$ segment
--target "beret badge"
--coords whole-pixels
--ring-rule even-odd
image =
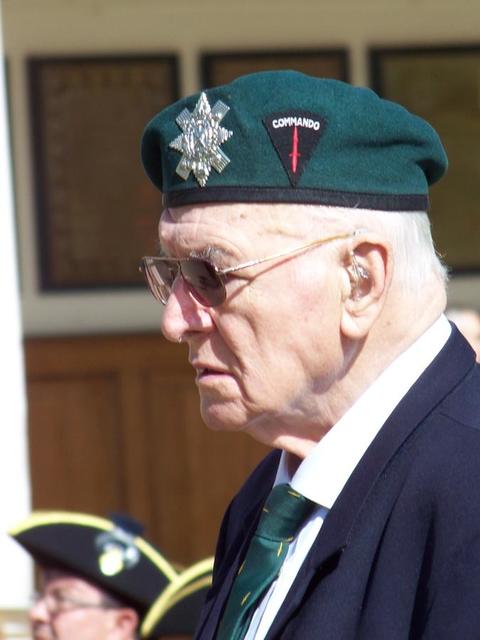
[[[116,575],[122,571],[136,565],[140,559],[140,554],[134,543],[133,538],[129,533],[119,528],[116,528],[111,531],[100,534],[96,539],[95,543],[98,553],[98,565],[103,575],[110,576]]]
[[[176,172],[183,180],[187,180],[192,171],[201,187],[205,186],[209,177],[212,167],[220,174],[231,161],[219,147],[232,136],[233,132],[221,126],[220,123],[229,110],[228,106],[219,99],[211,109],[205,92],[202,92],[192,113],[186,108],[176,117],[176,122],[182,131],[168,146],[181,153],[182,157],[176,168]]]

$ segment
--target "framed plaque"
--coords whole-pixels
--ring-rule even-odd
[[[480,112],[479,108],[480,46],[449,46],[443,47],[400,48],[374,48],[370,50],[371,79],[373,87],[381,96],[401,103],[408,109],[426,119],[440,134],[449,158],[449,170],[440,182],[431,189],[431,216],[434,239],[438,250],[455,274],[480,272],[480,217],[479,212],[480,190]]]
[[[290,69],[299,71],[313,76],[326,77],[344,80],[348,80],[348,55],[346,49],[292,49],[294,50],[216,52],[204,53],[201,57],[202,88],[228,83],[238,76],[258,71]]]
[[[155,228],[161,205],[161,194],[150,184],[143,171],[140,160],[140,139],[146,123],[161,109],[179,97],[177,58],[172,55],[157,56],[41,58],[35,57],[28,60],[32,122],[32,155],[34,166],[40,289],[44,291],[144,286],[138,271],[139,256],[155,251]]]

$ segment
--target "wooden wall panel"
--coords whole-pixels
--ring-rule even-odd
[[[47,508],[58,504],[67,509],[103,511],[124,508],[124,478],[122,457],[123,453],[117,426],[118,422],[116,397],[118,393],[113,376],[72,377],[68,376],[62,377],[30,380],[28,388],[30,421],[29,435],[33,502],[36,508]]]
[[[161,548],[167,559],[187,565],[212,553],[221,517],[229,501],[244,479],[267,450],[246,436],[210,432],[200,419],[198,394],[194,382],[194,373],[187,361],[185,347],[169,344],[158,334],[56,338],[31,338],[26,341],[26,358],[32,491],[34,508],[69,509],[105,515],[109,511],[127,511],[146,525],[146,535]]]

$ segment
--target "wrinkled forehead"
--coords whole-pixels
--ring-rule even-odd
[[[274,242],[276,238],[308,238],[327,224],[325,218],[322,225],[322,213],[319,206],[290,204],[240,203],[218,204],[213,203],[164,209],[159,226],[160,242],[189,240],[193,238],[198,241],[213,242],[217,239],[236,242],[244,239],[254,241],[260,238]]]
[[[104,591],[89,581],[74,573],[54,567],[43,567],[41,570],[41,582],[43,589],[62,588],[66,588],[85,593],[93,593],[103,595]]]

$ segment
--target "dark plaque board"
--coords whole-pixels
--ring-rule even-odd
[[[204,88],[227,83],[239,76],[258,71],[290,69],[302,72],[312,76],[325,77],[343,80],[348,80],[348,55],[346,49],[319,49],[305,50],[250,51],[220,52],[205,53],[201,56],[202,86]]]
[[[40,267],[40,286],[43,291],[144,286],[138,271],[139,256],[155,251],[155,227],[161,207],[161,195],[148,181],[141,166],[139,149],[142,131],[147,122],[161,109],[178,98],[178,74],[176,56],[166,55],[93,58],[29,58],[28,63],[32,120],[32,153],[36,186],[37,233]]]
[[[440,134],[449,158],[449,168],[445,177],[431,189],[431,217],[435,242],[438,250],[455,274],[479,272],[480,268],[480,108],[480,46],[439,47],[371,49],[370,56],[372,86],[383,97],[402,103],[408,109],[426,119]]]

